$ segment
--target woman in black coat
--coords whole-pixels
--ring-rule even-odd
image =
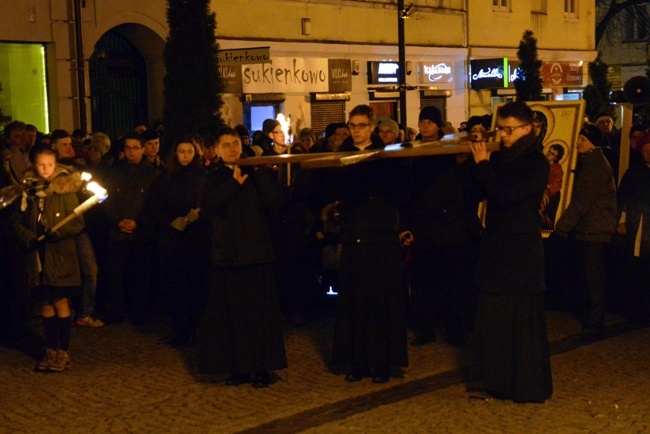
[[[226,127],[217,134],[215,142],[220,159],[215,170],[204,177],[199,193],[199,205],[203,213],[212,220],[211,282],[208,295],[207,312],[200,362],[200,372],[207,374],[232,373],[226,384],[237,385],[253,380],[253,387],[268,387],[270,380],[269,371],[287,368],[280,313],[278,305],[273,263],[274,259],[270,219],[278,216],[285,202],[282,193],[269,168],[244,171],[233,163],[242,155],[240,138],[236,131]]]
[[[552,395],[551,369],[542,296],[545,289],[544,258],[538,209],[548,180],[549,164],[538,145],[532,124],[533,116],[529,107],[521,101],[503,105],[498,112],[498,127],[501,131],[501,149],[488,160],[484,143],[478,142],[472,145],[476,167],[474,172],[483,196],[487,201],[486,226],[481,243],[477,272],[479,297],[476,327],[478,331],[482,386],[488,394],[501,399],[510,399],[516,402],[543,402]]]
[[[198,206],[198,196],[200,184],[205,172],[200,163],[200,153],[190,136],[176,141],[164,172],[157,179],[152,189],[151,208],[159,228],[157,251],[160,267],[160,276],[173,326],[173,332],[162,340],[173,346],[193,346],[196,342],[196,333],[205,300],[206,271],[209,261],[210,241],[209,219],[203,216]]]

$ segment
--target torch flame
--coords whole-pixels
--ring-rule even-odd
[[[293,135],[289,136],[289,131],[291,123],[291,118],[289,117],[285,117],[284,114],[280,113],[276,116],[276,120],[280,123],[281,128],[284,133],[286,142],[287,144],[291,144],[293,141]]]
[[[100,186],[100,185],[93,181],[94,182],[89,182],[86,187],[86,189],[90,191],[98,198],[100,203],[104,201],[108,196],[107,194],[107,190]]]

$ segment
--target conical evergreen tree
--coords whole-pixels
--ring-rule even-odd
[[[213,132],[224,124],[219,113],[223,103],[221,96],[223,85],[218,70],[217,52],[218,48],[215,35],[216,25],[216,16],[209,8],[210,0],[169,0],[167,13],[169,32],[163,55],[167,73],[164,79],[164,110],[165,144],[168,148],[172,142],[182,135],[196,133],[205,135]]]
[[[587,66],[591,83],[587,86],[583,92],[583,98],[586,102],[585,114],[589,117],[590,121],[594,122],[599,114],[605,113],[611,116],[615,116],[615,111],[609,101],[609,94],[611,90],[611,84],[607,78],[607,73],[608,65],[603,62],[599,54],[597,58]]]
[[[518,101],[536,101],[543,100],[542,93],[542,80],[540,74],[542,63],[538,58],[537,45],[537,40],[531,30],[527,30],[523,33],[518,50],[517,55],[521,63],[518,71],[518,75],[514,82]]]

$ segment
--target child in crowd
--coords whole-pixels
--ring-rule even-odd
[[[80,233],[84,227],[83,219],[77,216],[56,230],[52,228],[72,213],[79,204],[76,193],[82,185],[81,175],[69,167],[57,164],[56,154],[51,148],[38,144],[30,150],[29,159],[33,167],[24,173],[34,186],[35,194],[25,194],[17,204],[12,223],[12,230],[19,242],[28,249],[25,255],[28,283],[33,292],[42,302],[42,312],[46,343],[46,354],[36,368],[40,371],[59,372],[68,368],[71,362],[68,353],[70,341],[71,312],[69,299],[74,288],[80,286],[80,271],[76,252],[74,235]]]

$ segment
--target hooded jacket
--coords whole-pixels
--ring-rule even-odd
[[[83,216],[76,216],[52,234],[50,232],[52,228],[72,213],[79,204],[77,193],[82,186],[81,174],[69,166],[57,165],[49,183],[37,177],[33,170],[28,170],[24,177],[34,179],[34,183],[46,186],[46,188],[34,195],[23,194],[22,198],[15,206],[12,222],[12,231],[19,243],[27,249],[26,262],[29,287],[45,285],[54,286],[80,286],[81,280],[74,236],[80,233],[84,228]],[[28,248],[43,233],[50,233],[37,248]]]

